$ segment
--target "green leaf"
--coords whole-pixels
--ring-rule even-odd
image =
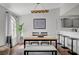
[[[16,31],[18,32],[22,32],[24,23],[20,25],[20,24],[17,23],[16,26]]]

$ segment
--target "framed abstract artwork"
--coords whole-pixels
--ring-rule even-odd
[[[33,28],[36,29],[46,29],[46,19],[44,18],[35,18],[37,19],[33,19]]]

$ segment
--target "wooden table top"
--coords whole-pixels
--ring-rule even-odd
[[[51,37],[48,36],[44,37],[27,37],[23,39],[25,40],[57,40],[57,38],[55,37]]]

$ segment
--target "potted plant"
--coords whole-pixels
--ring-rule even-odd
[[[16,26],[16,32],[20,33],[19,34],[20,43],[22,39],[23,41],[23,36],[22,35],[23,31],[23,27],[24,23],[21,24],[17,23]]]

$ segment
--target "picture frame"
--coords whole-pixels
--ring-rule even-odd
[[[46,29],[46,19],[44,18],[35,18],[37,19],[33,19],[33,28],[36,29]]]

